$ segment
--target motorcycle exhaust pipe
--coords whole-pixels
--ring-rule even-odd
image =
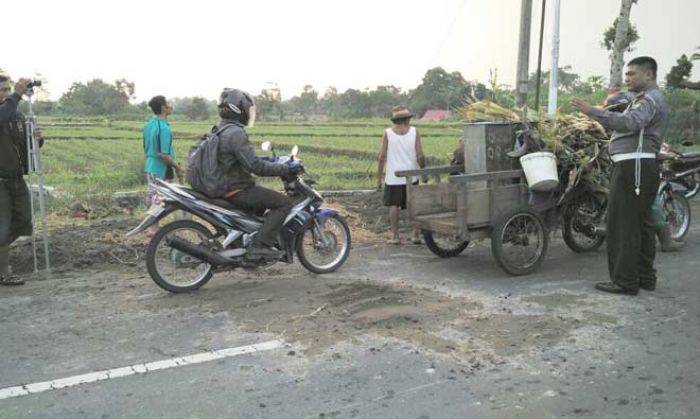
[[[604,226],[597,226],[595,227],[594,228],[594,234],[598,236],[606,236],[606,227]]]
[[[192,243],[179,237],[166,237],[166,244],[171,247],[186,254],[208,263],[214,266],[228,266],[236,264],[236,262],[218,254],[204,247]]]

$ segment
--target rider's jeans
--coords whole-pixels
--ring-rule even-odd
[[[238,208],[259,215],[263,214],[266,210],[270,210],[265,214],[263,226],[256,236],[254,241],[254,245],[262,245],[267,247],[271,247],[277,244],[277,236],[283,224],[293,205],[292,200],[287,196],[281,193],[262,187],[256,185],[242,190],[230,197],[225,199]]]

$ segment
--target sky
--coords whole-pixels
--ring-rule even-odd
[[[3,5],[2,33],[15,37],[4,45],[0,66],[14,78],[41,73],[47,80],[51,98],[56,99],[74,83],[99,78],[111,82],[122,77],[136,83],[136,101],[146,100],[159,93],[170,97],[201,96],[214,100],[223,87],[238,87],[255,94],[276,83],[285,99],[299,94],[305,84],[313,85],[321,94],[330,85],[340,90],[374,88],[378,85],[395,85],[407,90],[417,86],[428,69],[437,66],[462,73],[466,80],[489,81],[489,69],[497,69],[499,83],[514,85],[521,0],[356,0],[352,1],[312,0],[199,1],[194,2],[82,0],[33,1],[29,4],[18,1]],[[658,59],[662,79],[680,55],[700,52],[700,0],[641,0],[632,8],[631,19],[641,36],[635,50],[625,56],[650,55]],[[569,65],[581,76],[609,75],[609,54],[600,46],[602,34],[619,13],[620,0],[561,0],[560,66]],[[542,0],[533,0],[530,71],[535,71]],[[548,0],[543,51],[543,70],[549,69],[554,0]],[[700,68],[693,77],[700,79]]]

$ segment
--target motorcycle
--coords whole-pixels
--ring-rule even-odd
[[[587,181],[582,177],[572,188],[568,188],[560,202],[560,206],[563,218],[562,235],[567,246],[575,252],[582,253],[593,251],[597,249],[603,244],[606,235],[605,224],[607,213],[607,190],[597,185]],[[659,156],[663,162],[660,173],[661,179],[657,193],[657,201],[660,205],[664,218],[671,226],[671,239],[681,241],[688,231],[691,220],[691,211],[687,196],[692,190],[688,189],[685,183],[689,177],[696,175],[700,170],[700,153],[688,154],[681,154],[666,145]],[[564,179],[568,178],[565,172]],[[602,150],[604,155],[607,150]]]
[[[665,143],[662,146],[662,155],[665,161],[666,170],[677,173],[673,178],[677,190],[683,194],[688,199],[693,198],[700,190],[700,152],[694,152],[682,153],[675,150]],[[681,145],[688,146],[694,145],[694,141],[684,141]]]
[[[283,178],[286,194],[296,202],[285,220],[278,238],[277,248],[285,252],[279,260],[256,259],[250,260],[246,258],[247,250],[264,222],[260,214],[252,214],[239,210],[223,199],[213,199],[184,186],[159,180],[155,183],[156,198],[143,221],[134,229],[127,234],[127,238],[142,232],[176,210],[183,211],[198,218],[177,220],[162,226],[149,242],[146,253],[146,264],[149,274],[155,283],[167,291],[178,293],[196,290],[208,282],[215,272],[229,271],[238,268],[249,270],[270,266],[278,262],[293,263],[295,252],[304,268],[316,274],[330,273],[341,267],[348,258],[351,245],[351,234],[346,220],[334,209],[322,207],[325,199],[311,186],[317,182],[310,179],[305,181],[298,174],[291,179]],[[302,165],[296,158],[299,148],[294,146],[289,156],[276,157],[272,143],[266,141],[262,145],[263,150],[272,151],[273,157],[265,159],[279,164]]]

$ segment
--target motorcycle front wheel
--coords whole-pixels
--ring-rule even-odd
[[[667,221],[671,227],[671,238],[676,241],[681,241],[688,232],[691,220],[691,212],[690,205],[687,199],[683,194],[676,192],[671,192],[666,197],[663,208]]]
[[[595,251],[602,245],[605,240],[605,236],[596,232],[596,226],[603,221],[605,212],[605,208],[598,198],[592,195],[588,195],[572,204],[564,210],[562,232],[563,238],[567,246],[573,251],[577,253],[583,253]]]
[[[323,274],[332,272],[336,270],[345,263],[349,255],[351,244],[351,237],[350,230],[346,221],[342,216],[336,214],[326,220],[322,229],[315,223],[305,230],[297,237],[296,250],[297,255],[302,265],[308,270],[317,274]]]
[[[196,290],[208,282],[213,274],[211,265],[175,249],[168,244],[170,238],[176,237],[196,245],[208,246],[208,242],[214,235],[203,225],[190,220],[178,220],[163,226],[153,237],[148,246],[146,254],[146,264],[149,275],[158,286],[170,292],[181,293]]]

